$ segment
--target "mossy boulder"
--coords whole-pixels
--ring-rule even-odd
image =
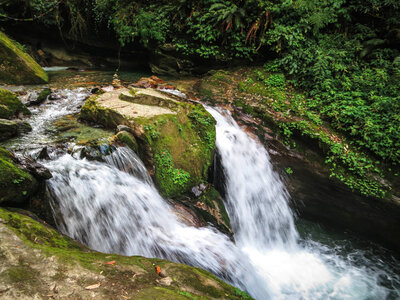
[[[7,299],[25,298],[46,299],[50,298],[65,299],[117,299],[208,299],[252,299],[248,295],[238,289],[231,286],[207,272],[200,269],[159,259],[153,259],[136,256],[131,257],[94,252],[87,248],[60,234],[49,226],[34,220],[35,216],[30,213],[19,210],[8,210],[0,208],[0,286],[1,296]],[[155,267],[159,265],[165,277],[163,278],[156,274]]]
[[[154,164],[154,176],[162,194],[167,197],[177,197],[190,191],[191,187],[207,181],[208,169],[212,162],[215,145],[215,121],[202,105],[187,102],[153,89],[143,89],[135,88],[130,90],[122,89],[89,98],[82,108],[81,117],[85,119],[115,129],[120,123],[131,127],[139,147],[137,152],[149,169]]]
[[[6,36],[3,32],[0,32],[0,82],[8,84],[40,84],[48,82],[48,75],[43,69],[30,55],[26,53],[20,45]]]
[[[4,203],[16,205],[20,205],[27,201],[30,196],[35,193],[38,187],[38,182],[31,174],[24,170],[13,161],[11,153],[4,149],[0,147],[0,205],[4,205]]]
[[[20,114],[26,115],[30,115],[31,113],[24,104],[20,101],[16,95],[9,91],[8,90],[0,89],[0,118],[6,119],[10,119],[16,117]]]

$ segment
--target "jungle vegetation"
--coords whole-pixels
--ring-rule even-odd
[[[182,55],[193,56],[227,62],[238,60],[251,61],[256,60],[264,62],[267,71],[282,75],[291,86],[307,95],[306,108],[317,114],[321,120],[348,137],[352,147],[368,153],[369,160],[359,163],[363,172],[383,165],[388,169],[397,170],[400,162],[400,1],[396,0],[198,0],[157,0],[153,1],[109,0],[2,0],[0,6],[2,20],[25,19],[48,26],[57,26],[62,34],[68,34],[83,39],[89,35],[113,35],[123,47],[135,43],[152,50],[166,44],[171,45]]]

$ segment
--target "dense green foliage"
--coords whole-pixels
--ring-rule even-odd
[[[303,115],[314,122],[315,127],[325,122],[344,136],[346,146],[363,155],[350,157],[345,147],[339,149],[330,137],[325,140],[330,143],[328,162],[336,166],[338,162],[352,172],[357,172],[358,187],[364,184],[362,178],[369,169],[376,169],[378,164],[388,169],[397,169],[400,162],[400,19],[400,2],[396,0],[319,0],[315,1],[299,0],[174,0],[138,1],[124,0],[79,0],[51,1],[37,0],[21,1],[4,1],[0,6],[3,14],[21,17],[43,16],[34,21],[46,24],[57,24],[62,32],[78,37],[94,33],[100,35],[108,32],[115,36],[122,45],[139,44],[151,50],[167,45],[182,55],[229,62],[237,58],[252,60],[256,58],[266,61],[265,70],[269,75],[264,78],[262,74],[255,77],[277,98],[285,98],[284,88],[291,87],[302,91],[303,99],[297,99]],[[289,135],[294,128],[305,133],[317,130],[297,124],[283,124],[283,131]],[[273,104],[282,112],[285,107],[285,102],[277,101]],[[246,89],[256,89],[251,83]],[[341,178],[340,174],[334,172],[335,176]],[[20,9],[22,3],[25,10]]]
[[[270,70],[279,67],[292,77],[295,86],[305,89],[310,97],[306,104],[309,109],[317,111],[336,128],[352,136],[351,142],[354,146],[367,149],[383,160],[396,164],[400,162],[400,88],[399,84],[400,66],[400,53],[398,47],[400,43],[400,22],[398,18],[400,5],[399,1],[322,1],[318,4],[307,4],[307,1],[297,1],[297,5],[286,8],[281,7],[276,13],[277,17],[276,22],[270,32],[268,43],[283,55],[274,63],[267,66]]]
[[[236,104],[244,108],[246,112],[268,121],[273,119],[273,123],[277,123],[280,132],[285,142],[291,147],[297,147],[295,140],[299,136],[306,137],[306,140],[311,140],[325,153],[325,162],[330,166],[331,177],[335,177],[342,181],[351,188],[369,196],[383,197],[389,189],[383,184],[381,178],[385,176],[384,167],[380,159],[359,145],[360,141],[342,131],[338,128],[332,128],[333,123],[326,122],[322,113],[314,108],[315,99],[308,97],[306,93],[296,92],[282,73],[271,73],[271,65],[263,68],[258,68],[246,75],[246,79],[238,83],[239,99]],[[243,97],[240,93],[262,96],[261,100],[256,100],[257,107],[253,107],[242,101]],[[290,174],[294,171],[287,168],[286,173]],[[386,162],[391,165],[396,163],[392,162]],[[395,172],[394,175],[400,175]]]

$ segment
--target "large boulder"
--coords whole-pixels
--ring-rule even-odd
[[[8,84],[40,84],[48,82],[48,75],[38,63],[30,56],[26,53],[18,43],[8,38],[4,33],[0,32],[0,82]]]
[[[212,162],[215,145],[215,121],[209,113],[205,110],[201,104],[195,104],[154,89],[131,88],[133,89],[122,88],[111,92],[93,96],[87,100],[81,111],[81,118],[115,129],[119,125],[126,125],[131,128],[138,146],[138,153],[148,168],[153,174],[162,194],[168,197],[177,197],[186,193],[190,192],[191,188],[207,180],[208,169]]]
[[[252,299],[249,295],[229,285],[208,272],[181,264],[173,263],[165,260],[135,256],[131,257],[94,252],[87,248],[62,235],[48,226],[25,215],[30,213],[22,211],[17,212],[0,208],[0,287],[1,297],[5,299],[46,299],[50,298],[65,299],[113,299],[117,298],[126,299],[237,299]],[[158,265],[161,270],[160,276],[155,272]]]

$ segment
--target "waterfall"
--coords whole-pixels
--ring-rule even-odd
[[[61,156],[52,161],[43,162],[52,172],[53,178],[48,181],[48,189],[53,201],[52,205],[57,215],[57,225],[62,232],[100,252],[163,258],[203,268],[248,292],[257,300],[272,299],[385,299],[391,290],[378,283],[380,275],[390,276],[381,265],[369,267],[370,261],[357,252],[349,253],[350,259],[336,253],[336,249],[311,241],[300,241],[288,203],[288,194],[279,178],[272,169],[268,154],[262,146],[243,131],[226,111],[207,108],[217,121],[217,146],[226,180],[226,204],[235,236],[235,243],[211,227],[197,228],[185,225],[175,215],[172,207],[159,194],[140,159],[129,148],[119,148],[105,159],[107,163],[76,159],[69,155]],[[353,257],[361,257],[362,262],[358,263]]]
[[[181,223],[173,213],[172,208],[158,193],[139,158],[129,148],[118,148],[108,160],[109,164],[75,159],[68,154],[46,164],[53,174],[53,178],[48,182],[48,188],[53,200],[54,210],[62,216],[57,225],[62,232],[98,251],[109,253],[118,253],[126,255],[142,255],[148,257],[157,257],[204,268],[246,290],[259,299],[268,299],[268,288],[251,264],[249,265],[243,253],[224,235],[211,228],[194,228]],[[126,170],[126,166],[131,166],[128,173],[120,170]]]
[[[268,153],[262,145],[243,131],[234,120],[227,110],[205,107],[216,120],[216,144],[224,174],[226,195],[225,203],[233,229],[237,246],[246,254],[248,259],[262,275],[269,288],[274,299],[368,299],[374,298],[383,299],[388,293],[387,289],[376,285],[377,274],[358,267],[347,262],[318,243],[311,243],[306,247],[299,246],[299,235],[295,227],[293,215],[288,205],[289,196],[282,182],[273,170]]]
[[[217,121],[216,130],[217,137],[216,144],[224,171],[226,182],[226,205],[231,221],[237,244],[241,246],[249,246],[260,249],[266,249],[277,246],[286,248],[295,246],[298,236],[294,224],[293,216],[288,205],[288,194],[283,184],[272,169],[268,153],[263,146],[252,139],[240,128],[230,115],[224,116],[215,109],[207,107],[207,109]]]

